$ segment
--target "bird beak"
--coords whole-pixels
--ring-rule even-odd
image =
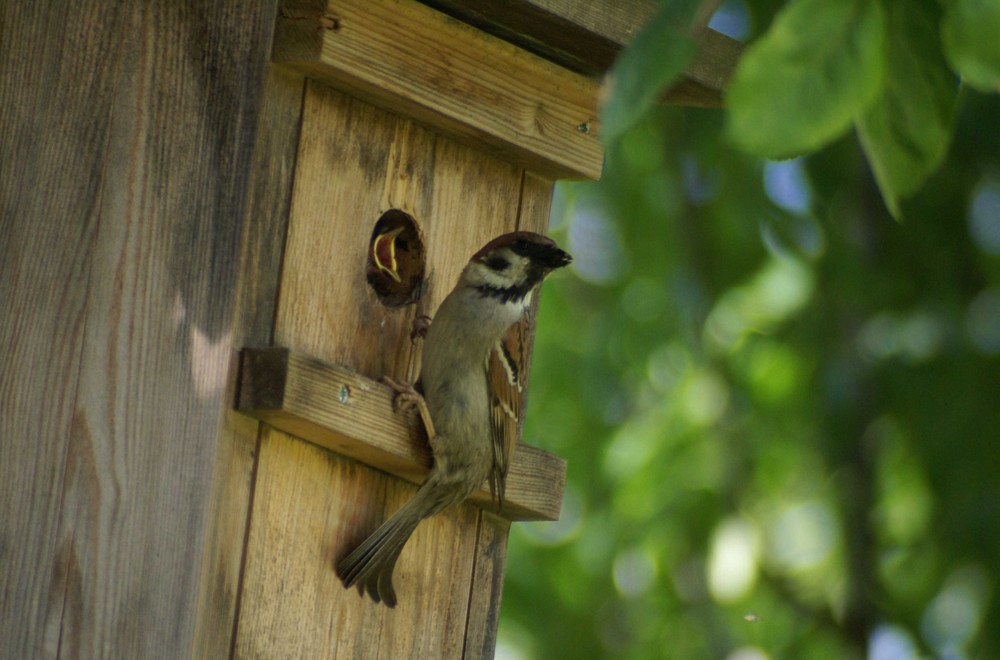
[[[554,246],[546,246],[543,251],[538,254],[534,257],[541,266],[548,270],[553,270],[567,266],[572,260],[571,255],[559,248]]]
[[[398,271],[398,265],[396,259],[396,239],[405,227],[399,227],[388,232],[376,236],[373,240],[371,249],[373,261],[378,269],[388,274],[394,281],[399,282],[401,281]]]

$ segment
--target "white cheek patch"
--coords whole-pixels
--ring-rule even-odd
[[[507,289],[524,280],[526,267],[528,263],[526,258],[506,251],[503,256],[507,259],[510,264],[507,268],[501,271],[496,271],[481,263],[474,263],[474,273],[477,285],[485,285],[494,289]]]
[[[502,273],[497,272],[483,265],[479,270],[483,283],[493,288],[501,289],[509,287],[512,283],[511,278]]]

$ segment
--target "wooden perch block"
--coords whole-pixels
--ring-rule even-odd
[[[526,168],[554,178],[600,178],[604,154],[597,132],[598,83],[416,2],[395,0],[331,0],[329,5],[303,0],[284,3],[276,30],[272,60],[293,67],[310,76],[367,101],[414,118],[447,135],[498,154]]]
[[[416,484],[423,482],[431,464],[431,455],[416,411],[400,412],[393,409],[394,393],[389,387],[339,366],[327,364],[284,348],[247,349],[242,352],[237,409],[278,429]],[[503,516],[512,520],[556,520],[559,516],[565,479],[565,460],[530,445],[518,444],[513,456],[508,476]],[[486,484],[468,500],[494,512],[496,507]]]

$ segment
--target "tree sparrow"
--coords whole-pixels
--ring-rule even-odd
[[[566,266],[572,259],[549,238],[532,232],[517,231],[495,238],[474,254],[460,276],[457,284],[441,304],[426,333],[422,361],[423,397],[412,387],[383,379],[398,392],[397,403],[417,405],[426,428],[433,457],[432,470],[411,499],[336,566],[345,587],[357,586],[360,593],[367,593],[373,600],[394,608],[397,599],[392,583],[392,572],[403,546],[421,520],[461,502],[489,478],[492,493],[502,508],[507,467],[517,434],[522,398],[523,344],[512,326],[526,316],[533,291],[552,270]]]

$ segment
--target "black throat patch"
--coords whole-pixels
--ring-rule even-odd
[[[514,285],[507,287],[498,287],[486,284],[480,284],[474,288],[479,293],[482,298],[495,298],[505,303],[522,301],[525,297],[534,287],[541,278],[530,278],[530,280],[520,285]]]

